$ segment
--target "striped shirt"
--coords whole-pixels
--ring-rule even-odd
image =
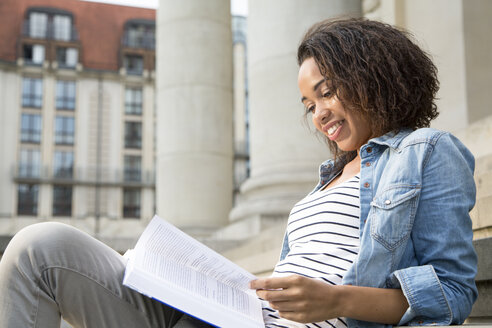
[[[295,274],[318,279],[328,284],[335,285],[341,284],[343,276],[355,259],[359,250],[359,224],[360,212],[359,183],[360,177],[357,175],[338,185],[324,190],[320,190],[306,197],[295,205],[290,213],[287,229],[290,251],[285,259],[277,263],[272,276],[286,276]],[[268,302],[263,301],[263,314],[266,327],[347,327],[345,319],[340,318],[309,324],[302,324],[280,318],[277,311],[270,308]]]

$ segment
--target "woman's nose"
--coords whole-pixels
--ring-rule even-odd
[[[323,106],[323,104],[320,104],[315,107],[315,110],[313,114],[313,119],[317,121],[318,123],[323,124],[327,123],[331,114],[331,113],[328,109]]]

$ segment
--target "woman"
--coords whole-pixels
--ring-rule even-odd
[[[313,192],[295,206],[291,213],[281,258],[272,277],[255,280],[250,285],[265,302],[265,325],[269,327],[376,327],[385,324],[441,324],[460,323],[466,318],[477,295],[474,279],[476,271],[476,259],[472,244],[471,222],[468,213],[474,204],[473,157],[458,140],[446,133],[425,128],[437,114],[434,98],[438,88],[435,67],[426,55],[403,33],[387,25],[363,20],[347,20],[335,22],[320,22],[309,31],[299,47],[299,85],[303,103],[317,128],[328,140],[336,159],[321,164],[320,182]],[[121,286],[125,261],[107,246],[71,227],[52,222],[28,227],[17,234],[8,247],[0,265],[0,327],[57,327],[61,315],[77,327],[197,327],[202,325],[174,310]]]
[[[272,278],[259,279],[251,284],[261,298],[268,301],[266,320],[273,327],[295,325],[281,318],[302,322],[317,322],[314,327],[373,327],[389,324],[421,325],[428,324],[444,325],[462,323],[469,314],[477,295],[474,279],[476,272],[476,257],[472,244],[471,221],[468,214],[475,202],[475,189],[473,177],[474,159],[468,150],[450,134],[426,128],[437,115],[434,99],[438,88],[435,66],[424,52],[403,32],[382,23],[358,20],[320,22],[307,32],[298,49],[299,76],[298,81],[303,103],[317,130],[325,136],[336,158],[321,164],[320,183],[310,195],[295,206],[290,216],[282,255]],[[353,204],[361,206],[354,216]]]

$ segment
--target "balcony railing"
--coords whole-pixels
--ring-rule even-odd
[[[142,49],[155,50],[155,34],[153,33],[147,33],[140,35],[137,36],[133,35],[127,31],[125,31],[122,38],[122,43],[124,47],[135,48]]]
[[[123,217],[126,218],[139,218],[140,216],[140,205],[134,205],[136,206],[130,205],[125,205],[123,208]]]
[[[140,182],[142,178],[142,171],[139,169],[125,169],[124,172],[124,180],[128,182]]]
[[[25,20],[22,25],[22,36],[31,38],[63,41],[70,42],[75,42],[79,41],[78,33],[74,25],[70,26],[69,31],[67,31],[57,26],[52,22],[47,22],[47,26],[32,26],[29,20]]]
[[[94,185],[113,187],[144,187],[151,188],[155,187],[155,172],[147,170],[127,172],[123,169],[102,168],[90,167],[83,168],[77,167],[72,171],[59,170],[55,173],[53,167],[49,166],[29,166],[17,164],[12,169],[12,179],[18,183],[34,184],[41,183],[47,183],[67,185],[85,185],[96,186]]]

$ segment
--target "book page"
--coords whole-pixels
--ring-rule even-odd
[[[174,226],[157,216],[155,216],[140,238],[134,250],[139,253],[137,257],[137,264],[149,269],[156,266],[159,258],[163,258],[174,261],[179,265],[191,268],[228,285],[245,291],[249,289],[249,282],[256,277],[229,260],[183,232]],[[149,254],[154,254],[159,256],[149,258]],[[154,273],[159,274],[158,269]]]
[[[225,313],[232,311],[258,323],[262,323],[261,303],[254,292],[248,288],[249,281],[255,279],[254,275],[239,267],[229,260],[199,242],[157,216],[155,216],[149,224],[137,243],[125,273],[125,282],[132,281],[130,286],[149,296],[156,298],[151,292],[153,287],[148,284],[155,282],[157,288],[160,284],[166,291],[160,290],[159,300],[193,315],[195,312],[203,313],[212,324],[215,318],[223,317]],[[140,286],[135,286],[135,280],[128,277],[132,271],[144,272],[147,277],[147,283]],[[199,309],[190,302],[184,301],[186,297],[201,301],[197,302],[199,308],[211,307],[207,310]],[[152,280],[149,276],[156,277],[159,281]],[[169,288],[170,284],[174,285],[173,289]]]
[[[148,273],[158,276],[163,281],[160,283],[174,284],[176,289],[181,289],[189,293],[195,297],[200,296],[206,299],[214,301],[230,310],[234,310],[249,316],[255,316],[256,306],[258,300],[256,296],[222,282],[193,269],[188,267],[179,266],[172,260],[168,260],[157,255],[153,254],[146,254],[147,265],[140,267]]]

